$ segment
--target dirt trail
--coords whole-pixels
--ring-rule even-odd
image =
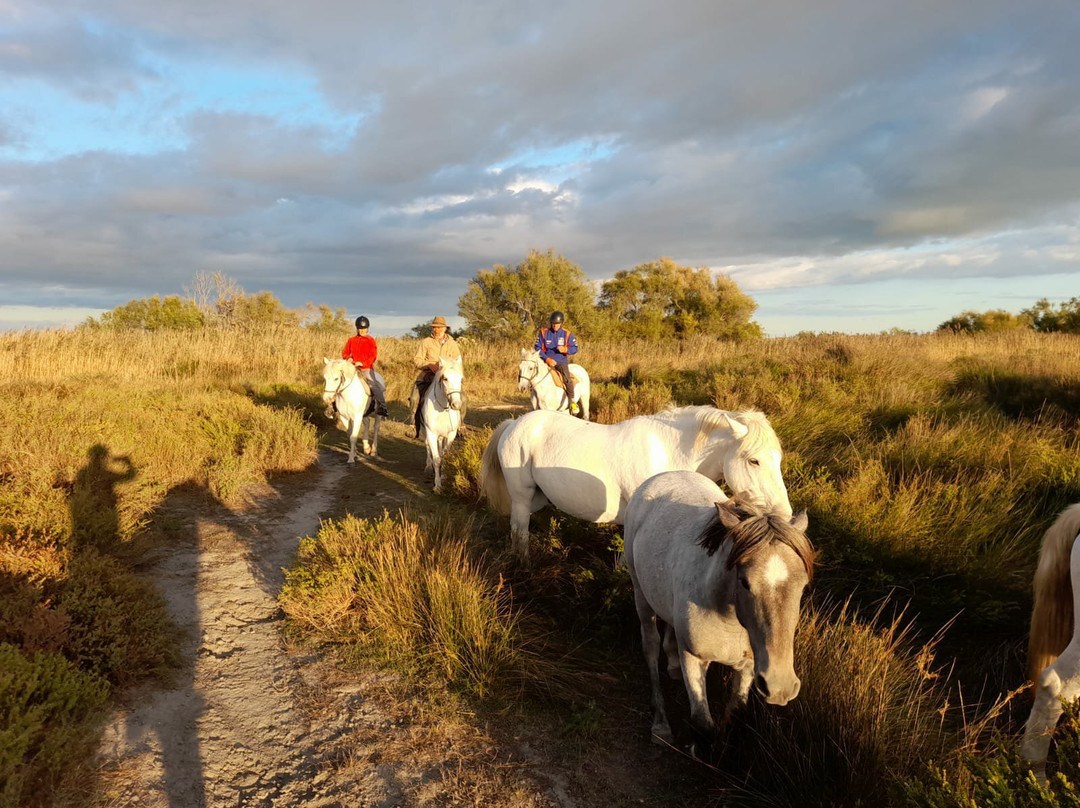
[[[143,688],[127,695],[128,706],[107,727],[100,752],[102,789],[94,805],[104,808],[216,808],[220,806],[330,807],[470,804],[517,808],[607,804],[588,797],[597,775],[617,793],[642,795],[642,784],[622,771],[625,766],[581,761],[562,774],[557,753],[540,752],[550,734],[561,747],[558,730],[537,738],[524,731],[496,730],[497,742],[473,716],[428,716],[422,701],[403,700],[388,674],[347,671],[314,653],[284,646],[277,597],[299,538],[317,531],[320,519],[342,515],[375,516],[427,497],[432,482],[423,475],[424,448],[406,437],[404,425],[389,422],[380,438],[380,457],[348,469],[341,449],[324,451],[316,470],[251,492],[245,506],[232,510],[180,498],[166,512],[180,541],[164,542],[149,570],[166,596],[173,619],[185,633],[183,670],[170,689]],[[479,420],[501,420],[505,411],[477,412]]]

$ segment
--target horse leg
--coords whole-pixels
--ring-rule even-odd
[[[372,437],[371,443],[370,456],[377,456],[377,442],[382,418],[380,416],[376,415],[373,420]]]
[[[1053,732],[1063,712],[1062,701],[1075,699],[1080,693],[1080,644],[1074,640],[1061,656],[1040,674],[1033,709],[1026,723],[1021,748],[1021,755],[1031,762],[1037,778],[1045,782],[1045,765]]]
[[[669,745],[674,743],[674,737],[665,711],[663,694],[660,679],[659,665],[660,643],[656,616],[648,602],[635,585],[635,604],[640,623],[643,652],[650,677],[654,715],[651,731],[653,741],[661,745]]]
[[[669,625],[664,625],[663,644],[665,653],[667,666],[667,672],[670,678],[674,680],[679,680],[682,676],[677,639],[673,628]]]
[[[371,417],[366,417],[362,419],[361,443],[363,455],[371,455],[371,444],[369,440],[369,436],[371,429]]]
[[[351,465],[356,463],[356,445],[361,426],[359,419],[352,419],[349,425],[349,433],[350,449],[347,463]]]
[[[588,385],[583,385],[586,389],[581,393],[580,400],[581,410],[582,416],[582,420],[589,421],[590,415],[589,405],[590,401],[590,394]]]
[[[690,701],[691,715],[691,729],[694,736],[694,743],[690,751],[696,757],[707,757],[715,732],[715,727],[710,711],[707,698],[706,678],[709,662],[694,655],[680,647],[680,656],[685,687]]]
[[[530,495],[522,499],[512,499],[510,519],[511,523],[511,541],[512,551],[522,565],[526,567],[530,566],[529,553],[529,525],[530,521],[532,496]]]
[[[742,659],[739,664],[734,667],[736,677],[732,684],[732,691],[725,709],[724,719],[725,723],[735,711],[747,703],[749,693],[753,680],[754,663],[752,654]]]
[[[429,459],[429,463],[433,469],[434,473],[434,492],[441,492],[441,455],[439,447],[440,439],[433,432],[429,431],[426,436]]]

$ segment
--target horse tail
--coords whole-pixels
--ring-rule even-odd
[[[1080,530],[1080,504],[1074,504],[1064,510],[1044,535],[1038,565],[1034,579],[1034,603],[1031,621],[1028,656],[1028,673],[1031,680],[1037,681],[1040,673],[1058,657],[1071,640],[1074,629],[1073,620],[1073,590],[1070,575],[1072,546]]]
[[[497,511],[504,514],[509,514],[511,509],[511,499],[504,474],[498,454],[499,442],[505,430],[515,423],[514,419],[509,419],[500,423],[494,430],[482,455],[479,478],[481,495],[486,497],[492,507]]]

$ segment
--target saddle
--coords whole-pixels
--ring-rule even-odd
[[[561,374],[557,372],[552,372],[551,375],[556,386],[561,390],[565,390],[565,382]],[[581,384],[583,380],[580,375],[571,370],[570,374],[576,384]]]

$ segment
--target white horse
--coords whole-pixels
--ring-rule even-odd
[[[540,359],[538,353],[522,348],[519,366],[518,388],[522,392],[529,391],[533,410],[570,411],[569,403],[565,390],[557,386],[554,373],[550,367]],[[579,365],[571,363],[568,368],[575,380],[574,401],[580,403],[582,420],[589,421],[590,381],[588,373]]]
[[[439,359],[439,369],[426,393],[421,411],[424,428],[424,436],[427,452],[425,471],[434,470],[434,489],[437,493],[441,489],[441,467],[442,457],[455,438],[461,423],[463,372],[463,363],[461,359],[453,360]]]
[[[724,478],[730,490],[749,504],[790,516],[792,511],[781,473],[781,445],[764,415],[759,412],[729,412],[706,406],[676,408],[654,415],[640,416],[615,425],[601,425],[563,417],[555,412],[539,410],[500,424],[494,431],[482,456],[480,476],[481,490],[495,509],[511,515],[511,545],[522,563],[528,564],[529,516],[549,502],[568,514],[590,521],[622,523],[626,503],[640,484],[660,471],[695,470],[713,479]]]
[[[792,519],[745,510],[727,497],[715,483],[696,472],[676,471],[655,475],[639,487],[627,503],[625,518],[625,557],[631,576],[646,662],[651,680],[654,715],[652,734],[664,745],[675,741],[665,711],[658,664],[661,643],[657,623],[658,618],[668,626],[664,640],[669,675],[677,679],[680,670],[690,702],[692,728],[698,741],[707,745],[715,730],[706,695],[706,674],[711,661],[730,666],[737,672],[726,714],[745,703],[752,685],[769,704],[784,705],[797,696],[801,683],[794,670],[794,637],[799,618],[801,594],[812,576],[815,553],[805,534],[808,520],[804,511]]]
[[[338,428],[348,433],[350,442],[348,464],[355,464],[357,439],[363,428],[362,452],[373,457],[377,454],[377,443],[381,417],[373,411],[369,413],[368,409],[371,396],[366,386],[361,380],[352,362],[344,359],[331,359],[324,357],[323,375],[325,382],[322,398],[325,404],[330,405],[336,401]],[[381,384],[383,377],[377,376]]]
[[[1026,724],[1021,749],[1022,755],[1032,763],[1040,780],[1045,778],[1045,764],[1053,732],[1063,711],[1062,702],[1080,698],[1080,584],[1080,504],[1074,504],[1065,509],[1044,535],[1037,569],[1034,579],[1034,604],[1031,622],[1028,662],[1030,678],[1036,682],[1035,703]]]

